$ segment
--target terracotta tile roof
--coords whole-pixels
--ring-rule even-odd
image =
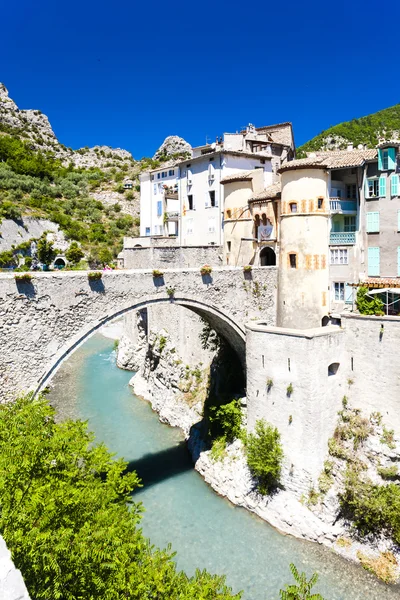
[[[357,282],[359,283],[355,283],[349,284],[354,287],[358,287],[363,286],[370,288],[400,288],[400,278],[377,278],[371,277],[363,281]]]
[[[281,183],[279,182],[274,184],[273,184],[265,189],[261,192],[252,196],[249,200],[249,202],[253,202],[271,199],[275,198],[280,197],[281,189]]]
[[[251,181],[254,171],[241,171],[239,172],[238,172],[227,175],[221,179],[221,184],[229,183],[237,181]]]
[[[377,158],[377,149],[364,149],[362,150],[322,152],[317,152],[306,158],[287,162],[280,167],[279,172],[283,172],[287,170],[307,168],[325,168],[329,169],[346,168],[361,166],[367,161],[372,161]]]

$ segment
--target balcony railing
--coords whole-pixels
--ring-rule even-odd
[[[354,245],[356,242],[356,232],[330,232],[330,245]]]
[[[346,213],[357,213],[357,200],[343,200],[340,198],[330,198],[330,213],[337,213],[341,214]]]
[[[177,211],[167,211],[167,216],[169,219],[174,218],[178,218],[179,216],[179,212]]]

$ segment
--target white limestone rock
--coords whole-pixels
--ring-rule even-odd
[[[182,138],[178,136],[168,136],[163,143],[156,152],[153,157],[154,161],[161,158],[168,158],[176,154],[187,154],[188,158],[192,156],[192,149],[191,145]]]

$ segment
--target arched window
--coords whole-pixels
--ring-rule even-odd
[[[290,212],[292,213],[296,213],[298,212],[297,209],[297,202],[293,202],[289,203]]]
[[[341,363],[333,363],[328,366],[328,376],[331,376],[336,374],[339,368],[340,364]]]
[[[275,266],[276,264],[276,255],[273,249],[269,247],[264,247],[261,251],[259,256],[260,260],[260,266]]]

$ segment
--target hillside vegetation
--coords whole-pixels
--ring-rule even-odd
[[[400,131],[400,104],[396,105],[369,115],[338,124],[323,131],[306,143],[298,148],[296,153],[298,158],[306,156],[306,152],[323,150],[346,149],[348,143],[352,142],[355,147],[360,144],[366,145],[369,148],[374,148],[378,143],[380,138],[390,139]]]

